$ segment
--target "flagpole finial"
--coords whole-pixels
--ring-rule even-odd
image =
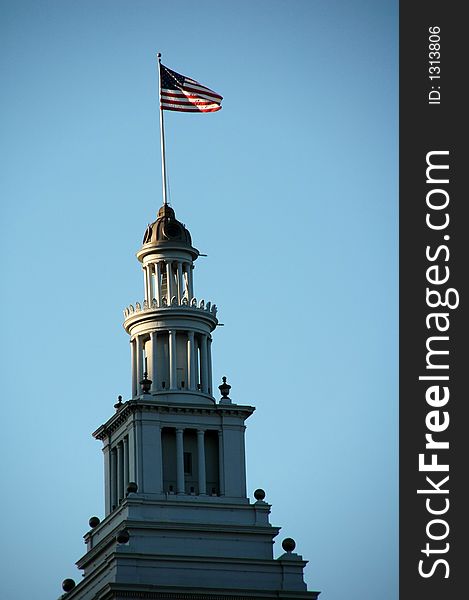
[[[160,52],[157,53],[157,58],[160,59],[161,59],[161,55],[162,56]]]

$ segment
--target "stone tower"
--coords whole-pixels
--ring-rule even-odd
[[[295,542],[288,537],[283,543],[284,553],[275,560],[273,556],[273,540],[280,530],[269,523],[270,507],[262,490],[256,490],[254,503],[246,495],[244,423],[255,407],[235,404],[229,397],[230,386],[225,381],[220,385],[221,399],[216,401],[212,383],[211,336],[218,323],[216,305],[194,298],[193,277],[194,262],[199,255],[185,226],[177,220],[171,207],[165,205],[159,210],[157,220],[147,227],[138,257],[144,273],[144,301],[125,309],[124,327],[130,337],[132,384],[131,398],[125,402],[119,397],[115,413],[92,434],[103,442],[105,483],[105,519],[92,518],[85,538],[87,553],[76,562],[84,577],[77,585],[70,578],[63,581],[66,600],[157,599],[165,600],[316,599],[319,592],[308,592],[302,576],[306,562],[294,552]]]

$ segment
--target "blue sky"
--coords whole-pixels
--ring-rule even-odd
[[[222,326],[213,334],[214,379],[227,375],[233,400],[258,407],[247,428],[248,489],[264,488],[272,505],[272,524],[283,527],[274,549],[277,557],[283,537],[294,537],[298,552],[310,561],[305,571],[309,589],[322,591],[321,600],[395,600],[397,589],[397,1],[334,0],[210,1],[13,1],[1,1],[1,229],[3,342],[1,349],[3,432],[1,438],[3,539],[0,596],[8,600],[39,598],[59,597],[64,577],[81,578],[73,563],[86,551],[82,540],[90,515],[103,516],[102,447],[89,435],[112,414],[117,394],[130,395],[129,342],[122,326],[122,308],[143,298],[143,279],[136,256],[145,229],[161,204],[161,185],[155,53],[163,52],[163,63],[223,94],[223,110],[207,115],[165,113],[171,206],[191,231],[195,246],[209,257],[196,261],[195,295],[217,303]]]

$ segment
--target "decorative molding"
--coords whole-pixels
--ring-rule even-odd
[[[112,593],[117,595],[108,596],[104,596],[102,600],[117,600],[129,598],[133,600],[137,599],[152,600],[254,600],[259,600],[263,598],[267,599],[272,598],[279,599],[278,594],[262,595],[257,591],[251,595],[230,594],[230,595],[225,594],[221,595],[216,593],[210,594],[205,593],[189,592],[179,593],[159,591],[123,591],[113,587]],[[286,595],[282,598],[301,598],[301,596],[296,596]],[[304,595],[303,598],[317,598],[317,595]]]
[[[195,590],[191,591],[183,588],[179,590],[149,589],[142,585],[140,590],[137,584],[130,589],[126,586],[121,584],[109,583],[99,596],[99,600],[171,600],[280,600],[314,600],[318,598],[319,592],[309,591],[277,591],[273,592],[256,590],[240,590],[239,592],[228,590],[222,590],[218,589],[210,590],[206,588],[199,591]]]
[[[194,309],[208,313],[215,317],[218,311],[216,304],[212,304],[210,301],[205,304],[205,300],[201,299],[198,306],[196,297],[189,300],[185,295],[179,303],[176,296],[172,296],[170,305],[168,305],[167,297],[163,297],[159,306],[156,298],[153,298],[151,302],[143,301],[143,305],[139,302],[135,302],[135,307],[131,304],[123,310],[124,317],[125,319],[137,313],[152,311],[159,308],[170,309],[174,307],[190,309]]]

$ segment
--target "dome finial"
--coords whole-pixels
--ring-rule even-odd
[[[184,250],[188,250],[194,260],[199,256],[199,252],[193,247],[190,233],[183,223],[177,219],[173,208],[167,204],[163,204],[158,210],[157,219],[148,225],[145,231],[142,242],[143,248],[136,254],[140,261],[145,255],[156,247],[162,248],[169,247],[173,248],[177,247]]]

